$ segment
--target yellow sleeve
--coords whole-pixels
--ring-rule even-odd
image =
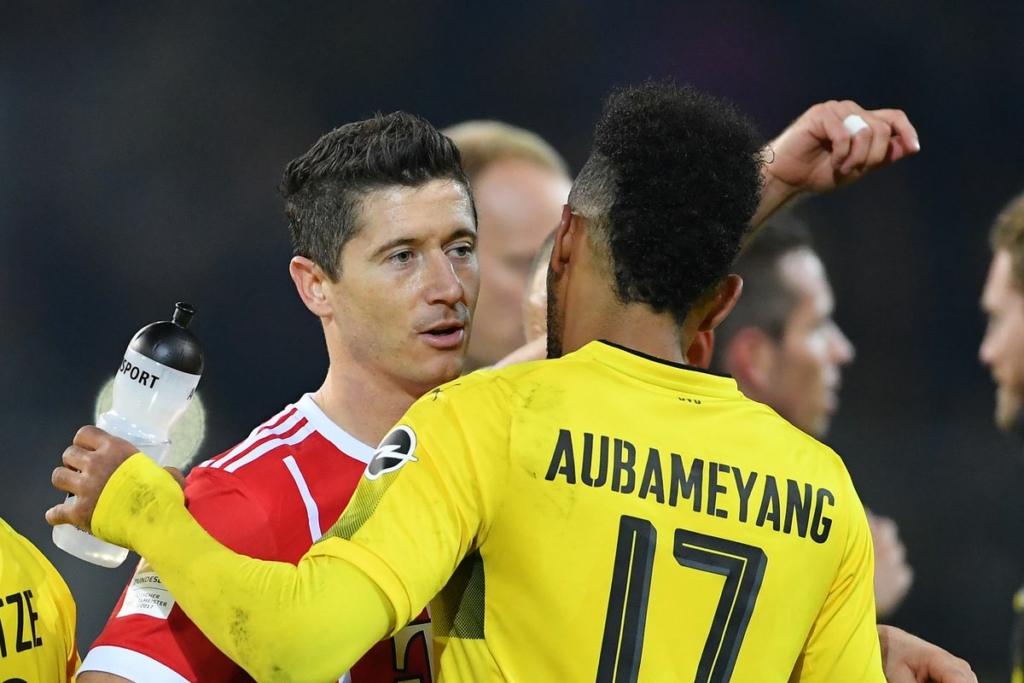
[[[885,683],[877,628],[873,587],[874,557],[870,531],[865,511],[847,474],[848,499],[847,543],[835,580],[809,635],[804,648],[791,677],[791,682],[810,683],[825,683],[833,681],[847,681],[859,683]]]
[[[321,681],[336,679],[376,642],[402,628],[442,588],[467,553],[486,535],[490,510],[496,509],[507,464],[508,421],[503,392],[484,388],[450,403],[447,390],[433,391],[417,402],[377,449],[346,511],[320,542],[316,543],[298,564],[259,561],[238,555],[219,544],[188,514],[180,487],[164,470],[140,453],[133,456],[114,473],[100,498],[92,522],[92,531],[100,538],[133,549],[146,558],[188,616],[220,650],[260,681]]]
[[[348,542],[334,538],[317,545],[296,567],[287,563],[254,560],[230,551],[211,537],[190,515],[184,505],[183,492],[169,474],[142,454],[136,454],[118,469],[108,483],[96,507],[91,527],[98,537],[136,550],[152,565],[184,611],[219,649],[239,664],[258,681],[288,682],[337,680],[368,649],[394,628],[394,610],[373,579],[341,557]]]
[[[498,509],[507,463],[508,420],[504,394],[490,385],[465,393],[456,387],[428,394],[417,402],[382,441],[346,510],[324,537],[351,539],[346,558],[374,579],[396,610],[396,630],[409,621],[443,588],[461,561],[485,539],[493,511]]]

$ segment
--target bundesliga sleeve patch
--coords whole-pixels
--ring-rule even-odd
[[[160,619],[167,619],[176,600],[163,585],[159,577],[146,560],[142,558],[127,590],[123,604],[116,617],[121,617],[136,614],[146,615]]]
[[[385,474],[396,471],[409,462],[416,462],[417,458],[414,455],[417,441],[416,436],[411,428],[403,424],[394,428],[382,441],[368,463],[365,473],[366,479],[375,480]]]

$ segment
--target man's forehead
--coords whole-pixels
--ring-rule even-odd
[[[423,227],[430,223],[449,223],[453,227],[464,227],[476,230],[469,192],[462,183],[452,180],[433,180],[418,186],[389,186],[369,191],[360,203],[360,227],[362,232],[382,232],[398,226]]]
[[[814,300],[816,308],[823,309],[827,312],[831,311],[834,304],[832,291],[823,262],[815,251],[809,247],[800,247],[784,254],[779,260],[779,271],[784,282],[793,292],[802,297],[808,297]]]
[[[981,305],[986,310],[991,310],[1001,304],[1005,304],[1014,299],[1024,301],[1024,292],[1017,285],[1013,275],[1013,262],[1011,254],[1006,249],[998,249],[994,255],[982,294]]]

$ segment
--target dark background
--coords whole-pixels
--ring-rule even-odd
[[[844,376],[843,405],[829,441],[845,457],[867,505],[898,520],[916,575],[915,588],[892,621],[969,659],[985,681],[1006,681],[1012,593],[1024,577],[1023,451],[992,427],[993,388],[976,356],[984,324],[977,305],[988,261],[987,230],[996,212],[1024,183],[1019,129],[1024,77],[1024,3],[882,2],[678,2],[358,3],[183,2],[172,5],[56,2],[2,3],[0,19],[0,514],[41,546],[66,577],[79,602],[81,646],[91,644],[131,571],[132,559],[117,571],[94,568],[53,548],[42,514],[61,497],[47,481],[79,425],[91,421],[93,397],[139,326],[169,316],[175,300],[191,301],[199,311],[194,327],[205,345],[208,366],[199,391],[209,410],[208,455],[230,446],[266,417],[320,383],[327,364],[319,326],[297,299],[285,268],[291,254],[276,185],[285,164],[333,127],[379,110],[413,110],[440,126],[469,118],[496,117],[537,131],[562,151],[575,170],[583,162],[601,97],[610,86],[670,75],[734,99],[772,135],[816,101],[851,97],[866,106],[905,108],[920,132],[923,153],[846,191],[804,203],[836,289],[839,321],[858,347],[857,361]]]

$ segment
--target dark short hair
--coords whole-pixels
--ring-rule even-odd
[[[616,294],[623,303],[644,303],[657,312],[668,312],[682,325],[692,305],[726,277],[760,201],[762,158],[762,140],[752,123],[730,103],[689,86],[652,82],[613,91],[606,99],[591,152],[570,193],[569,205],[589,222],[597,247],[607,246],[606,260],[613,270]]]
[[[451,140],[440,133],[426,119],[404,112],[394,112],[343,125],[320,138],[305,154],[288,163],[279,189],[285,200],[285,210],[292,239],[294,254],[308,258],[321,267],[330,278],[337,279],[342,249],[360,230],[359,209],[365,195],[389,186],[417,187],[434,180],[449,180],[462,184],[469,195],[475,224],[476,214],[468,181],[462,169],[459,151]]]
[[[789,317],[799,301],[799,294],[783,277],[781,262],[786,255],[801,249],[814,249],[811,235],[804,221],[791,213],[772,217],[749,243],[733,264],[732,271],[742,277],[744,283],[741,296],[730,314],[716,329],[716,347],[723,352],[742,329],[750,327],[757,328],[776,340],[781,340]],[[714,356],[714,368],[721,370],[725,355],[717,352]]]

